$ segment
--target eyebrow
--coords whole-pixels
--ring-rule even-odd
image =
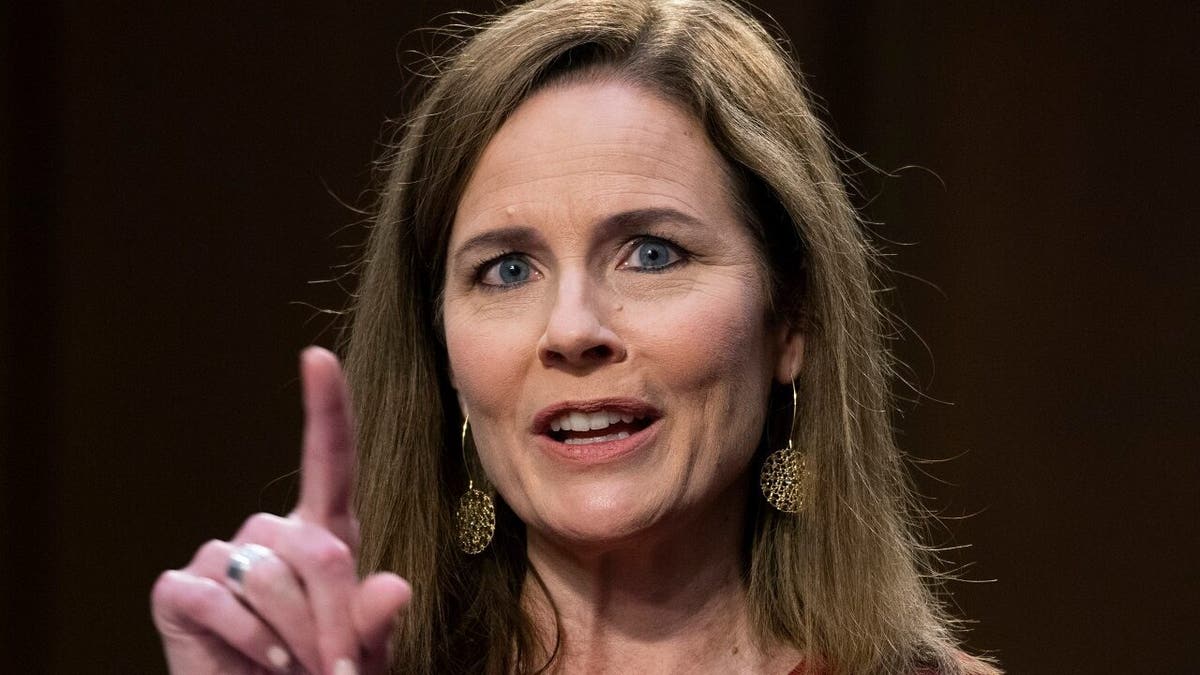
[[[542,238],[535,228],[527,226],[509,226],[484,232],[470,238],[457,248],[452,257],[456,260],[476,249],[488,249],[512,247],[518,249],[526,249],[540,242]]]
[[[596,226],[597,238],[606,238],[614,233],[646,226],[666,221],[674,221],[686,225],[699,226],[704,223],[697,218],[670,207],[635,209],[612,214],[602,219]],[[476,249],[511,248],[518,249],[527,249],[542,243],[543,239],[539,231],[531,226],[516,225],[486,231],[472,237],[467,240],[456,249],[452,257],[456,260]]]
[[[614,232],[642,227],[666,221],[674,221],[684,225],[699,226],[703,225],[701,220],[676,209],[668,207],[636,209],[613,214],[605,218],[599,223],[597,230],[604,235],[608,235]]]

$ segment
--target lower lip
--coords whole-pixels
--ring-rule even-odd
[[[589,466],[609,463],[631,455],[651,443],[657,435],[662,418],[623,439],[581,444],[568,444],[558,441],[547,435],[537,435],[537,442],[542,451],[556,459],[579,465]]]

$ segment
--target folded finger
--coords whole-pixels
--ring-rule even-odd
[[[194,631],[198,629],[216,636],[234,651],[262,667],[275,672],[288,672],[293,660],[278,635],[261,619],[240,603],[230,590],[215,580],[183,571],[173,570],[163,574],[155,585],[152,595],[155,609],[155,616],[166,639],[176,630]]]
[[[397,575],[385,572],[373,574],[362,581],[355,593],[352,611],[355,626],[363,658],[364,671],[370,673],[382,673],[387,671],[389,658],[388,647],[392,632],[398,620],[398,613],[411,601],[412,593],[410,585]]]
[[[293,569],[269,548],[244,569],[238,582],[233,580],[228,575],[231,557],[241,546],[217,541],[203,546],[192,564],[196,574],[224,583],[252,611],[267,623],[281,638],[289,650],[309,672],[320,672],[321,660],[316,644],[317,631],[306,593]]]

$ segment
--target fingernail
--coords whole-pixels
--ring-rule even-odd
[[[317,345],[309,345],[301,351],[301,358],[306,359],[323,358],[327,355],[334,355],[330,351]]]
[[[334,675],[358,675],[358,670],[353,661],[347,658],[344,658],[337,661],[334,668]]]
[[[267,651],[267,658],[277,669],[284,671],[290,666],[291,658],[288,652],[281,646],[276,645],[270,647]]]

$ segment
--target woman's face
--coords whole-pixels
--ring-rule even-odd
[[[688,514],[740,513],[745,474],[761,434],[771,378],[788,381],[799,366],[801,339],[767,327],[764,291],[766,270],[750,233],[737,215],[721,160],[698,121],[678,107],[629,84],[594,82],[549,88],[524,101],[485,148],[459,204],[448,249],[444,320],[452,377],[488,478],[521,519],[539,534],[565,542],[599,544],[621,542]]]

